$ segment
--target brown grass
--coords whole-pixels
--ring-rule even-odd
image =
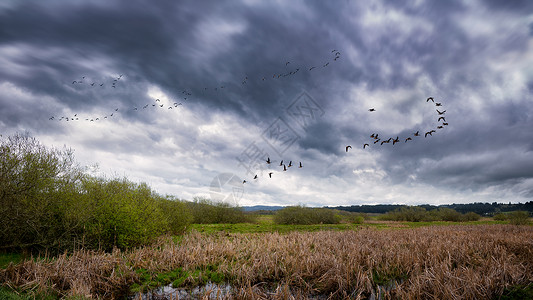
[[[533,282],[533,226],[492,225],[455,225],[396,230],[363,229],[358,231],[334,231],[248,234],[221,234],[205,235],[195,232],[189,233],[177,244],[169,238],[162,239],[155,245],[126,252],[116,251],[110,254],[98,252],[77,251],[71,255],[63,255],[52,261],[27,261],[0,271],[0,281],[12,287],[27,288],[38,287],[52,289],[61,295],[83,295],[101,298],[115,298],[139,278],[134,270],[142,268],[158,273],[181,268],[191,270],[214,266],[229,279],[233,287],[231,297],[238,299],[271,299],[306,298],[313,295],[321,295],[332,298],[366,299],[382,285],[381,296],[386,299],[490,299],[501,295],[506,287]]]

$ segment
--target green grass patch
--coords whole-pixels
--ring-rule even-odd
[[[0,256],[0,268],[6,268],[11,262],[15,264],[18,264],[23,259],[22,254],[18,253],[1,253]]]
[[[210,265],[192,270],[184,270],[182,267],[168,272],[154,274],[150,271],[145,269],[139,269],[135,271],[139,276],[140,282],[131,286],[129,290],[133,293],[147,291],[161,286],[172,285],[173,288],[184,288],[204,285],[210,282],[219,284],[227,280],[226,276],[222,273],[218,272],[216,266]]]
[[[33,291],[35,290],[24,291],[14,290],[8,287],[0,286],[0,299],[5,300],[53,300],[61,298],[58,295],[52,292],[44,291]],[[65,297],[61,299],[72,300],[83,300],[90,299],[83,296],[71,296],[69,297]]]
[[[505,289],[501,297],[495,299],[504,300],[529,299],[533,299],[533,283],[531,283],[526,286],[527,285],[521,285],[509,287]]]

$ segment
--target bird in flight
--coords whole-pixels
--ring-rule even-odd
[[[370,145],[366,143],[363,145],[363,149],[364,149],[368,146]]]
[[[447,110],[442,111],[442,112],[438,110],[435,111],[437,111],[439,115],[443,115],[446,111]]]
[[[283,171],[287,171],[287,169],[285,165],[283,165],[284,169]]]
[[[405,142],[412,140],[412,139],[413,138],[410,137],[406,138]]]
[[[273,178],[272,177],[273,172],[269,172],[269,178]]]
[[[243,180],[243,184],[244,184],[248,181],[245,180]]]
[[[281,160],[280,165],[279,166],[285,165],[283,163],[283,160]]]
[[[348,152],[349,147],[351,150],[352,146],[348,145],[347,147],[346,145],[346,152]]]
[[[309,71],[313,70],[313,69],[317,67],[314,66],[310,68]]]
[[[433,103],[434,101],[433,97],[428,97],[426,102],[429,102],[431,100]]]
[[[267,164],[270,164],[271,162],[269,156],[266,161]]]
[[[288,165],[288,167],[292,167],[292,161],[290,161]]]
[[[436,106],[442,106],[442,103],[435,103]]]
[[[253,179],[257,179],[258,177],[258,175],[255,175]]]
[[[303,166],[301,162],[299,162],[299,168],[302,168]]]
[[[418,130],[415,134],[414,132],[414,136],[420,136],[419,132]]]
[[[325,63],[323,67],[325,67],[329,65],[329,62],[326,63],[326,65]]]
[[[399,138],[397,135],[397,138],[393,140],[392,139],[393,145],[398,142],[399,142]]]
[[[372,112],[376,111],[374,108],[370,108],[369,111]]]
[[[439,117],[438,120],[438,122],[442,120],[445,122],[446,122],[445,117]]]

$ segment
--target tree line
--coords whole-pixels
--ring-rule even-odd
[[[465,214],[470,212],[478,214],[482,216],[493,216],[502,213],[507,213],[515,211],[526,211],[533,215],[533,200],[525,203],[499,203],[495,202],[491,203],[481,203],[457,204],[431,205],[427,204],[410,206],[404,205],[387,204],[369,205],[361,205],[343,206],[329,207],[327,208],[352,212],[365,213],[384,214],[390,212],[406,207],[418,207],[429,211],[432,210],[444,208],[452,209],[460,213]]]

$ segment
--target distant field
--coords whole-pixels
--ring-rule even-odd
[[[228,284],[232,291],[223,297],[239,299],[268,298],[284,299],[289,297],[328,296],[335,298],[367,298],[374,294],[393,299],[420,298],[453,299],[496,299],[502,295],[512,297],[530,292],[533,287],[533,226],[506,225],[490,220],[462,223],[441,222],[425,223],[367,221],[363,224],[309,225],[274,225],[271,216],[261,216],[256,224],[221,224],[193,225],[190,232],[183,236],[163,238],[152,246],[124,252],[106,253],[82,250],[50,260],[27,260],[0,271],[0,281],[5,285],[17,288],[26,298],[37,295],[47,295],[51,299],[58,297],[83,297],[120,298],[127,294],[164,285],[172,285],[177,288],[191,288],[209,283]],[[0,291],[0,296],[17,295],[5,288]],[[16,255],[11,258],[16,261],[22,259]],[[8,258],[4,255],[3,267]]]
[[[255,223],[221,224],[192,224],[190,228],[201,233],[225,232],[230,233],[254,233],[277,232],[284,233],[294,231],[308,231],[308,232],[324,230],[355,230],[368,227],[382,229],[403,228],[407,228],[438,225],[471,225],[494,224],[505,224],[508,222],[502,221],[495,221],[491,218],[483,218],[478,221],[462,222],[447,222],[443,221],[427,222],[405,222],[385,221],[377,220],[376,217],[370,217],[370,219],[361,224],[344,223],[336,224],[297,225],[283,225],[275,224],[273,220],[273,215],[260,215]]]

